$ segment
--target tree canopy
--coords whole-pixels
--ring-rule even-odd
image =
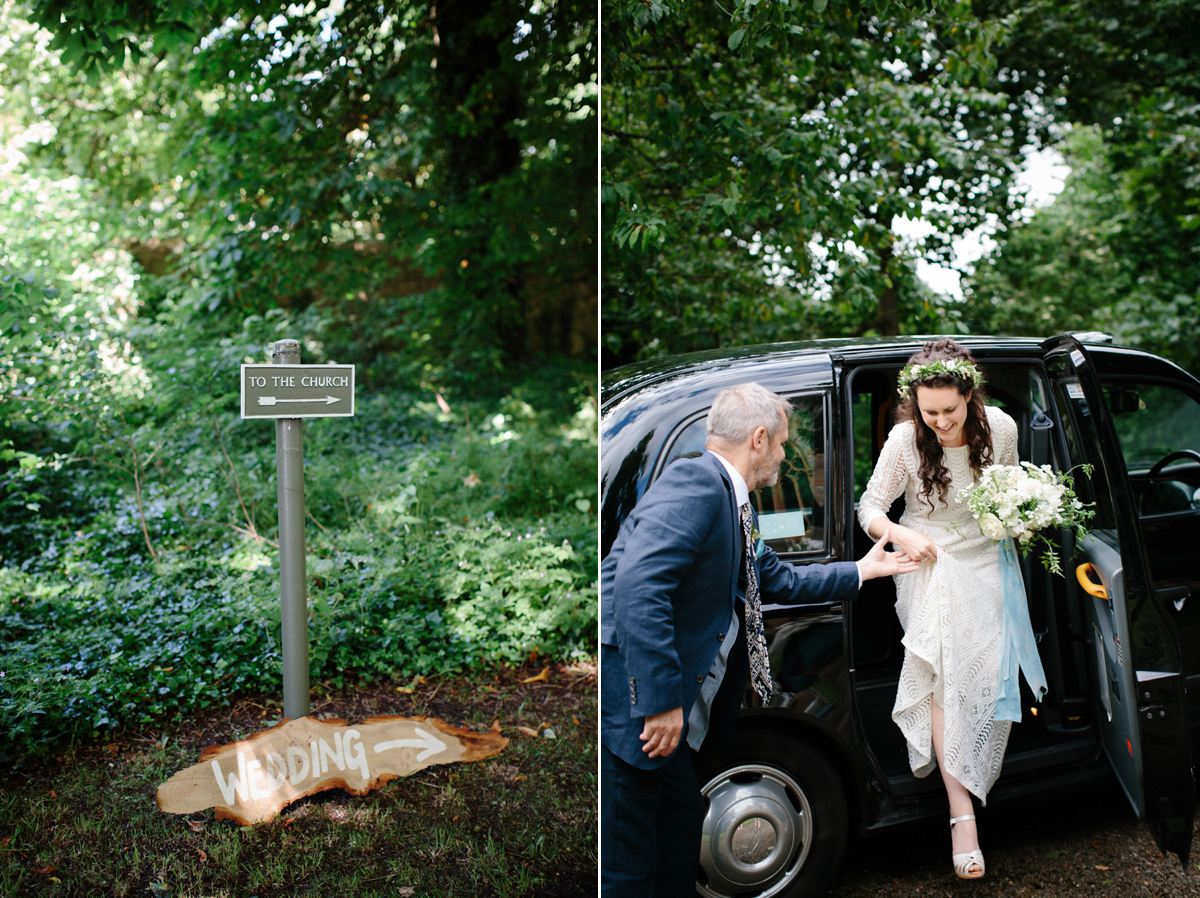
[[[1061,146],[1074,174],[1056,204],[1011,233],[994,260],[980,270],[967,288],[973,311],[1007,320],[1014,333],[1027,333],[1032,316],[1022,316],[1017,309],[1040,308],[1040,316],[1066,327],[1096,327],[1113,333],[1117,338],[1164,354],[1195,371],[1200,371],[1200,354],[1190,336],[1200,325],[1200,114],[1200,76],[1195,67],[1200,41],[1193,26],[1200,5],[1184,0],[1135,4],[1112,2],[1060,4],[1040,1],[1010,4],[1013,29],[998,53],[999,82],[1021,108],[1031,110],[1030,127],[1039,143]]]
[[[1183,336],[1200,324],[1196,264],[1200,217],[1195,16],[1195,0],[1060,2],[1054,0],[742,2],[731,6],[610,0],[605,19],[602,137],[602,213],[606,264],[601,283],[606,365],[673,350],[816,336],[984,330],[1043,335],[1054,329],[1099,328],[1195,367],[1197,356]],[[949,265],[953,242],[983,227],[997,246],[959,297],[934,294],[915,274],[916,260]],[[1054,208],[1032,213],[1015,183],[1026,152],[1059,147],[1075,172]],[[931,236],[914,239],[904,218],[927,221]]]
[[[368,366],[368,378],[392,377],[399,353],[417,374],[474,376],[549,354],[587,358],[595,346],[595,21],[585,8],[570,1],[478,0],[381,5],[350,0],[265,7],[231,2],[92,3],[32,0],[26,9],[9,1],[3,121],[22,144],[17,173],[73,181],[81,202],[93,204],[93,230],[131,257],[140,318],[169,315],[176,324],[231,326],[278,309],[304,315],[328,353]],[[27,279],[30,267],[21,244],[8,246],[8,273]],[[22,15],[43,27],[23,26]]]
[[[714,341],[813,335],[834,326],[855,333],[897,333],[901,321],[930,321],[930,298],[914,276],[916,258],[947,259],[953,237],[1010,214],[1016,132],[1006,96],[991,88],[991,45],[1002,32],[1002,22],[975,17],[962,3],[740,3],[728,14],[719,4],[632,3],[613,1],[605,14],[602,200],[607,258],[602,283],[605,342],[614,362],[648,350],[696,348]],[[901,217],[931,219],[939,230],[922,245],[901,242],[896,227]],[[668,339],[654,323],[664,316],[679,324]]]

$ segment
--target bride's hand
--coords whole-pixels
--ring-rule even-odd
[[[928,558],[936,560],[941,550],[939,546],[926,535],[910,529],[897,526],[892,526],[890,537],[891,542],[899,547],[912,561],[921,562]]]

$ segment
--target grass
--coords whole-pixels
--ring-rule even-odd
[[[167,815],[156,808],[154,790],[174,773],[195,763],[204,747],[247,737],[281,720],[279,696],[243,696],[226,708],[194,712],[150,726],[116,731],[106,741],[80,744],[0,776],[0,895],[139,896],[422,896],[514,896],[552,898],[593,894],[596,886],[596,688],[594,664],[550,666],[545,679],[522,683],[540,672],[540,665],[400,683],[383,680],[337,691],[318,683],[313,690],[313,715],[356,722],[374,714],[426,715],[478,730],[496,727],[512,741],[500,754],[485,761],[428,767],[359,799],[336,789],[296,802],[269,823],[244,828],[215,820],[212,810],[187,816]]]

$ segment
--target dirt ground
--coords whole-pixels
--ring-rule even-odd
[[[1115,785],[1057,805],[1043,805],[1022,809],[983,809],[977,812],[987,870],[984,878],[975,882],[956,879],[951,866],[948,822],[928,821],[871,838],[852,841],[829,898],[869,898],[916,895],[926,898],[981,896],[1034,896],[1041,898],[1073,898],[1085,896],[1119,896],[1123,898],[1200,898],[1200,840],[1193,839],[1193,852],[1186,873],[1176,855],[1162,856],[1147,828],[1136,819],[1122,791]]]
[[[182,818],[157,811],[153,790],[172,773],[194,764],[206,747],[248,737],[280,722],[280,696],[242,696],[228,706],[197,711],[114,732],[77,746],[55,746],[16,770],[0,770],[0,898],[16,895],[461,895],[569,898],[594,892],[596,877],[596,668],[587,664],[528,665],[456,677],[362,683],[339,690],[317,682],[312,689],[311,715],[355,723],[379,714],[437,718],[474,731],[496,731],[510,740],[501,758],[481,764],[433,765],[358,799],[335,788],[292,803],[273,822],[243,829],[214,820],[208,810]]]
[[[898,828],[872,838],[853,838],[829,898],[1008,896],[1071,898],[1110,896],[1117,898],[1200,898],[1200,839],[1186,873],[1176,856],[1162,857],[1146,827],[1137,820],[1116,784],[1054,804],[1043,804],[1030,808],[984,808],[978,813],[987,870],[984,880],[960,882],[951,870],[949,828],[939,819]],[[575,718],[586,726],[595,727],[595,667],[588,669],[554,671],[550,681],[520,682],[538,673],[536,668],[468,681],[452,679],[400,686],[393,683],[361,684],[354,689],[324,691],[319,685],[313,690],[313,714],[357,721],[378,713],[433,716],[484,730],[492,721],[509,736],[523,738],[516,725]],[[228,707],[191,715],[169,726],[174,741],[197,755],[204,747],[251,734],[279,720],[279,700],[247,697]],[[106,750],[98,744],[79,753],[85,757]],[[25,770],[18,779],[37,778],[40,772]],[[563,772],[575,778],[587,773],[582,769]],[[129,739],[133,734],[123,733],[116,740]]]

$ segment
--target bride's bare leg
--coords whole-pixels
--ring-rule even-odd
[[[949,799],[950,816],[955,817],[974,813],[971,795],[965,787],[947,772],[943,757],[944,725],[944,711],[937,701],[932,701],[932,741],[938,765]],[[978,832],[975,820],[967,820],[954,825],[951,829],[953,854],[960,854],[979,849]],[[975,864],[970,869],[974,871],[979,869]]]

